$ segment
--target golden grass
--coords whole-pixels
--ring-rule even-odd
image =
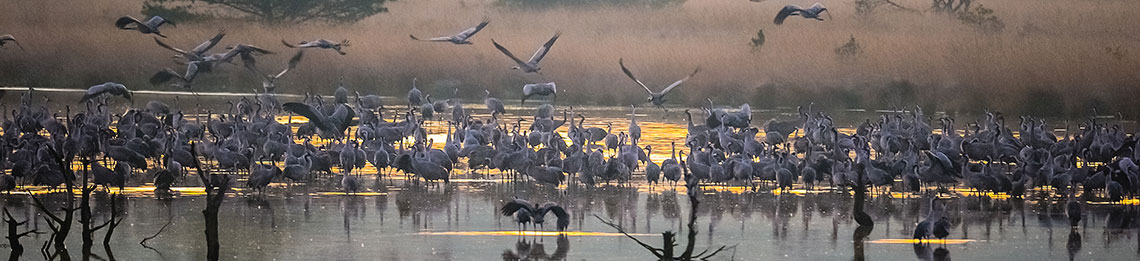
[[[1140,48],[1140,19],[1131,13],[1140,2],[1076,0],[1071,1],[989,0],[976,2],[993,9],[1006,25],[1004,33],[982,33],[944,15],[885,11],[874,17],[856,17],[852,2],[826,2],[836,19],[823,22],[795,19],[777,27],[770,21],[783,2],[714,1],[692,0],[678,7],[655,9],[621,8],[576,8],[545,10],[512,10],[493,6],[493,0],[463,1],[430,0],[386,2],[391,11],[350,25],[305,25],[271,26],[225,20],[186,24],[166,29],[174,46],[191,47],[222,28],[229,33],[223,44],[248,43],[283,52],[258,62],[269,71],[281,68],[290,53],[278,41],[321,38],[353,40],[344,57],[328,51],[310,51],[299,68],[280,82],[281,92],[302,93],[310,90],[330,94],[338,77],[346,76],[349,86],[368,94],[402,95],[413,77],[420,77],[420,89],[447,98],[455,87],[467,98],[481,98],[483,89],[491,89],[496,96],[514,99],[521,84],[538,79],[509,70],[510,61],[489,44],[492,38],[517,53],[528,54],[557,30],[564,34],[544,63],[546,78],[559,82],[565,101],[604,104],[625,104],[644,101],[644,93],[618,71],[617,59],[622,56],[642,80],[653,86],[664,86],[699,66],[705,69],[670,100],[689,105],[700,104],[706,95],[728,104],[782,97],[760,107],[817,101],[836,101],[846,93],[856,96],[855,106],[887,108],[893,105],[884,86],[897,80],[914,83],[915,100],[904,102],[975,111],[988,107],[1014,113],[1038,97],[1010,99],[1039,89],[1065,94],[1065,110],[1084,113],[1092,100],[1123,109],[1140,90],[1131,87],[1140,81],[1135,54]],[[0,51],[0,86],[27,85],[78,88],[106,81],[121,81],[136,89],[148,88],[145,80],[160,67],[171,66],[169,52],[156,46],[149,36],[115,29],[111,22],[120,15],[138,15],[142,1],[3,1],[0,8],[10,14],[0,18],[0,28],[20,38],[29,49],[23,52],[10,48]],[[246,91],[260,87],[258,80],[238,66],[229,66],[221,73],[202,76],[198,88]],[[468,47],[408,40],[409,32],[424,36],[449,34],[476,23],[486,15],[493,22]],[[852,62],[839,62],[832,50],[853,35],[864,48],[863,56]],[[755,52],[746,43],[761,27],[767,35],[767,45]],[[1128,52],[1120,61],[1105,52],[1104,48],[1119,46]],[[916,9],[925,9],[930,3],[922,0],[896,1]],[[844,106],[830,102],[820,106]]]

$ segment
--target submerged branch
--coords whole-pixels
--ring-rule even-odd
[[[674,237],[676,234],[670,231],[662,233],[665,245],[663,249],[654,247],[641,241],[629,234],[619,225],[609,220],[604,219],[596,214],[593,215],[604,224],[608,225],[645,248],[649,250],[660,260],[690,260],[697,259],[704,260],[712,257],[728,248],[735,249],[735,245],[731,247],[725,246],[721,246],[711,252],[711,246],[693,256],[693,251],[695,247],[696,237],[698,233],[696,230],[697,211],[699,206],[698,194],[699,186],[695,179],[686,178],[687,182],[686,186],[689,188],[690,212],[688,226],[688,239],[685,252],[676,257],[672,256],[674,248],[676,245]]]
[[[150,247],[145,244],[145,243],[150,240],[157,237],[169,227],[173,222],[173,218],[171,214],[169,212],[169,207],[168,209],[168,221],[153,235],[145,238],[139,242],[139,244],[145,247]]]
[[[604,224],[605,224],[615,229],[627,237],[633,240],[640,245],[650,251],[656,256],[660,259],[664,257],[662,253],[665,250],[656,248],[641,241],[637,238],[629,234],[624,230],[622,226],[616,224],[609,220],[604,219],[596,214],[594,214],[594,217]]]

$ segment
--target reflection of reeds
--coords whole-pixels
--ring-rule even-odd
[[[755,108],[801,104],[806,100],[820,101],[821,106],[887,108],[898,105],[877,98],[892,81],[910,81],[915,87],[914,103],[937,105],[937,110],[982,111],[985,107],[1015,114],[1033,100],[1028,90],[1039,88],[1065,94],[1061,105],[1065,112],[1087,113],[1086,106],[1100,104],[1102,111],[1126,109],[1140,90],[1129,87],[1140,80],[1136,59],[1115,59],[1104,51],[1106,45],[1136,50],[1140,42],[1125,37],[1137,31],[1127,22],[1138,3],[1130,1],[1091,2],[985,1],[1011,30],[1000,33],[981,33],[951,17],[886,11],[871,19],[854,19],[851,5],[838,5],[834,21],[797,20],[775,28],[770,19],[777,6],[730,1],[690,1],[681,6],[657,9],[633,8],[518,10],[496,7],[491,0],[464,6],[442,2],[390,2],[390,11],[351,25],[305,25],[278,27],[222,21],[183,24],[169,29],[171,44],[188,48],[224,28],[229,34],[223,44],[248,43],[281,51],[280,38],[295,40],[320,37],[353,40],[346,57],[329,52],[311,52],[293,75],[282,78],[280,92],[331,92],[338,77],[345,76],[350,86],[363,92],[399,96],[409,88],[411,77],[420,77],[423,90],[446,98],[456,86],[464,97],[480,97],[483,89],[512,94],[499,96],[513,99],[522,84],[537,79],[509,70],[510,61],[488,45],[492,37],[509,48],[531,48],[544,40],[539,37],[561,29],[565,33],[545,62],[545,76],[563,85],[565,102],[623,104],[644,101],[643,92],[620,74],[615,61],[618,56],[637,61],[644,69],[638,75],[654,84],[653,79],[672,79],[698,65],[707,68],[669,99],[674,102],[695,105],[708,95],[730,104],[752,101]],[[77,88],[111,80],[123,82],[134,89],[152,88],[144,81],[159,68],[175,65],[168,60],[171,53],[155,46],[149,36],[115,29],[110,24],[117,16],[139,12],[142,1],[69,1],[66,9],[51,1],[4,1],[0,7],[10,14],[0,18],[0,26],[26,43],[27,50],[0,49],[0,86],[26,85]],[[256,78],[237,66],[222,66],[221,72],[202,76],[197,86],[205,90],[251,90],[260,86]],[[414,42],[406,38],[408,33],[448,34],[478,21],[487,14],[492,24],[468,46]],[[829,52],[854,33],[865,50],[858,61],[843,64]],[[767,36],[763,52],[754,52],[743,41],[757,31],[761,24]],[[265,67],[282,67],[288,55],[263,56]],[[1027,24],[1041,29],[1018,35]],[[1125,116],[1135,116],[1138,111],[1124,111]],[[1036,8],[1019,8],[1030,3]]]

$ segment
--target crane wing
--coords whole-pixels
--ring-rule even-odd
[[[150,17],[145,24],[153,29],[155,29],[166,23],[170,23],[164,18],[158,15]]]
[[[273,76],[274,79],[282,77],[284,74],[291,70],[295,68],[296,66],[300,61],[302,57],[303,51],[299,51],[289,60],[287,68],[286,68],[277,74]]]
[[[282,107],[285,111],[297,114],[307,118],[312,123],[319,128],[325,128],[325,116],[318,110],[310,105],[302,103],[292,102],[287,102],[282,105]]]
[[[815,13],[817,17],[823,13],[826,12],[828,15],[828,20],[832,19],[830,13],[826,7],[819,3],[816,3],[810,7],[810,12],[811,12]]]
[[[623,72],[631,79],[646,90],[648,93],[652,95],[654,94],[644,83],[637,79],[636,78],[628,68],[624,66],[623,59],[619,57],[619,64]]]
[[[502,214],[505,216],[509,216],[516,212],[520,209],[526,209],[533,213],[534,209],[532,204],[525,200],[516,198],[508,202],[500,209]]]
[[[22,50],[24,50],[24,47],[11,35],[6,35],[8,34],[4,35],[0,35],[0,45],[7,41],[10,41],[14,43]]]
[[[775,25],[781,25],[786,18],[791,15],[796,15],[794,13],[804,11],[801,7],[794,5],[787,5],[779,11],[777,15],[774,20]]]
[[[533,56],[530,58],[529,63],[536,64],[540,62],[548,53],[555,42],[560,36],[560,32],[556,32],[554,36],[535,52]]]
[[[815,3],[807,9],[809,11],[818,14],[826,9],[823,5],[819,3]]]
[[[484,19],[481,23],[476,26],[467,29],[458,33],[456,36],[463,39],[466,39],[471,37],[480,31],[486,26],[490,23],[488,18],[484,18]]]
[[[182,55],[185,56],[187,55],[187,52],[178,48],[174,47],[171,46],[165,43],[156,37],[154,39],[157,44],[162,47],[173,51]],[[193,58],[187,57],[185,58],[189,59]]]
[[[218,32],[215,36],[208,40],[200,44],[191,50],[194,54],[201,55],[207,51],[215,46],[225,36],[225,32]]]
[[[119,29],[123,29],[128,30],[137,28],[137,24],[138,25],[142,23],[133,17],[125,16],[118,19],[115,24]],[[132,24],[136,24],[136,27],[127,27]]]
[[[174,78],[178,78],[182,79],[181,75],[169,68],[165,68],[158,72],[149,79],[149,82],[154,85],[158,85],[169,81]]]
[[[564,208],[553,202],[548,202],[543,204],[542,208],[549,212],[553,212],[558,219],[557,225],[560,231],[564,230],[568,227],[570,220],[568,213]],[[544,215],[546,213],[539,213]]]
[[[409,34],[410,38],[414,40],[420,41],[424,41],[439,42],[450,41],[451,37],[437,37],[425,39],[418,38],[411,34]]]
[[[524,67],[528,65],[524,62],[511,53],[511,52],[504,47],[499,44],[492,39],[493,45],[499,50],[517,63],[520,67]]]
[[[245,44],[238,44],[225,53],[221,59],[218,59],[223,62],[229,62],[234,56],[238,55],[242,55],[244,60],[246,55],[251,55],[255,53],[260,54],[273,54],[273,52],[259,47]]]
[[[260,77],[264,77],[262,73],[256,68],[256,60],[250,53],[246,52],[242,52],[239,56],[240,56],[243,66],[259,76]]]
[[[692,73],[681,79],[673,83],[661,91],[663,95],[668,93],[673,89],[689,79],[701,70],[701,68],[697,67]]]
[[[192,62],[187,64],[187,68],[186,72],[182,77],[183,80],[188,83],[194,79],[199,70],[199,62]]]
[[[101,84],[92,86],[90,86],[85,95],[81,98],[80,103],[83,103],[92,98],[102,94],[108,91],[110,82]]]
[[[333,127],[337,127],[336,132],[342,135],[348,127],[355,124],[352,119],[356,117],[354,110],[343,104],[339,104],[334,111],[333,115],[331,115],[331,118],[337,120],[341,125],[330,126]]]
[[[291,44],[285,40],[283,38],[281,41],[283,45],[284,45],[289,48],[299,48],[295,45]]]

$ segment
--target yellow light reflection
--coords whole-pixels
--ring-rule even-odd
[[[912,239],[879,239],[877,240],[869,241],[866,243],[879,244],[915,244],[919,243],[942,244],[965,244],[973,242],[977,242],[977,240],[965,239],[946,239],[942,240],[936,239],[926,239],[922,240]]]
[[[324,196],[385,196],[389,193],[377,192],[361,192],[353,193],[349,194],[344,192],[314,192],[309,195]]]
[[[1094,205],[1140,205],[1140,198],[1134,198],[1132,199],[1124,199],[1120,201],[1090,201],[1086,202],[1087,204]]]

